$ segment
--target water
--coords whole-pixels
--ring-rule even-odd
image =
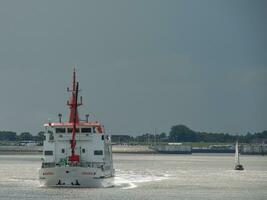
[[[114,165],[116,170],[115,187],[102,189],[78,188],[50,188],[40,187],[38,180],[38,175],[37,171],[40,166],[40,156],[16,155],[0,156],[0,200],[33,199],[38,200],[47,199],[56,200],[69,199],[76,200],[87,199],[99,200],[106,199],[110,200],[115,199],[138,199],[169,200],[173,199],[178,200],[208,199],[255,200],[267,200],[267,156],[241,156],[241,163],[246,167],[244,171],[234,171],[234,154],[222,155],[217,154],[187,155],[138,155],[114,154]]]

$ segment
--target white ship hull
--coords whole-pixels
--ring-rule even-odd
[[[113,187],[114,185],[114,177],[110,176],[105,176],[101,171],[101,169],[92,169],[84,167],[78,167],[62,166],[64,167],[42,168],[39,170],[39,174],[40,182],[42,186],[57,187],[79,187],[100,188]]]

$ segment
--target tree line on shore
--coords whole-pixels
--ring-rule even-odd
[[[137,143],[148,144],[162,142],[195,142],[218,143],[233,143],[237,140],[243,143],[254,143],[254,142],[258,143],[263,141],[267,141],[267,130],[261,132],[252,134],[253,133],[248,133],[244,135],[234,135],[227,133],[218,133],[198,132],[193,130],[184,125],[174,125],[170,130],[169,134],[164,133],[158,134],[154,134],[148,133],[140,135],[135,137],[127,135],[116,135],[112,136],[112,142],[117,143]]]
[[[16,132],[10,131],[0,131],[0,141],[43,141],[45,137],[44,138],[44,133],[45,132],[41,131],[36,135],[32,135],[31,133],[27,132],[23,132],[18,135],[17,134]]]
[[[248,132],[247,134],[243,135],[234,135],[227,133],[218,133],[198,132],[194,131],[184,125],[177,125],[172,127],[169,136],[169,141],[174,142],[179,142],[177,141],[186,142],[222,142],[220,143],[227,142],[234,142],[237,140],[243,143],[248,143],[255,142],[261,140],[267,139],[267,132],[266,130],[261,132],[252,134]]]
[[[147,133],[135,137],[127,135],[112,135],[112,142],[127,143],[133,142],[136,143],[141,143],[164,142],[203,142],[226,143],[230,143],[234,142],[238,140],[243,143],[250,143],[260,141],[267,140],[267,130],[261,132],[252,134],[253,133],[248,133],[244,135],[234,135],[227,133],[218,133],[198,132],[191,129],[184,125],[176,125],[171,127],[169,134],[164,133],[156,134]],[[22,132],[18,136],[16,132],[8,131],[0,131],[0,141],[33,141],[40,142],[44,140],[44,132],[40,131],[37,135],[33,135],[28,132]]]

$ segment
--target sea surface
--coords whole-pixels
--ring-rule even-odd
[[[38,180],[38,169],[41,163],[40,156],[36,155],[0,155],[0,200],[21,200],[30,199],[41,200],[45,199],[56,200],[63,200],[67,199],[76,200],[105,200],[120,199],[139,200],[143,199],[164,200],[210,200],[267,200],[267,156],[242,156],[241,161],[245,168],[244,171],[234,171],[234,154],[204,154],[182,155],[154,155],[114,154],[114,165],[116,172],[115,187],[111,188],[98,189],[86,188],[53,188],[41,187]]]

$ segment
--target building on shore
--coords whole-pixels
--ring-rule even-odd
[[[130,142],[131,140],[131,136],[127,135],[119,134],[121,135],[116,135],[112,134],[111,136],[111,140],[113,144],[126,144]]]
[[[192,150],[193,153],[233,153],[235,152],[234,147],[233,145],[229,144],[218,144],[220,145],[216,144],[217,145],[213,144],[215,145],[210,145],[206,147],[193,147]]]
[[[267,144],[246,144],[242,146],[241,154],[248,155],[267,155]]]
[[[151,148],[155,150],[155,151],[159,153],[170,154],[192,154],[192,147],[191,145],[187,145],[180,143],[169,143],[165,145],[161,144],[163,145],[156,145],[152,147]]]

